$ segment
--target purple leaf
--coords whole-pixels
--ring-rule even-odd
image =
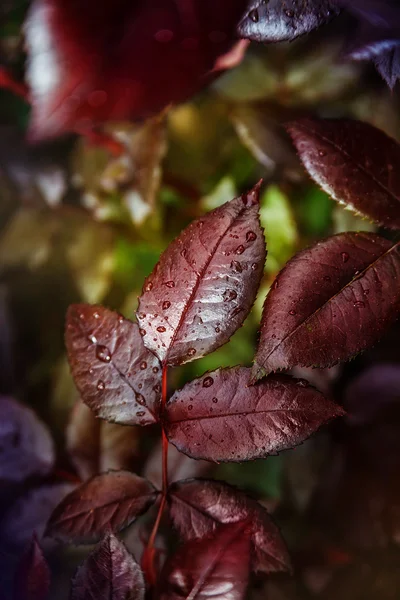
[[[17,568],[15,579],[15,583],[13,600],[46,600],[49,594],[50,582],[51,575],[49,567],[40,547],[37,540],[36,536],[34,535],[29,548],[24,554]]]
[[[210,460],[215,462],[228,461],[238,462],[265,457],[295,446],[302,442],[325,422],[344,413],[342,409],[327,399],[304,380],[296,380],[286,376],[273,376],[256,385],[250,385],[251,369],[237,367],[230,369],[219,369],[189,383],[181,390],[176,392],[168,404],[165,416],[166,420],[166,432],[169,439],[178,449],[193,458]]]
[[[380,54],[375,58],[374,62],[377,69],[380,74],[390,88],[393,89],[400,78],[400,40],[396,46]]]
[[[101,306],[83,305],[73,305],[68,309],[66,331],[66,342],[69,360],[73,377],[84,402],[101,418],[113,422],[128,425],[147,425],[157,421],[161,389],[161,371],[159,362],[154,355],[144,347],[138,326],[120,315]]]
[[[259,184],[251,192],[231,201],[193,222],[165,251],[155,269],[145,282],[137,315],[145,345],[168,365],[179,365],[201,357],[223,345],[244,321],[254,301],[263,271],[265,259],[265,242],[258,215],[259,203]]]
[[[57,507],[51,516],[46,529],[46,535],[65,541],[84,544],[97,542],[104,534],[110,531],[115,532],[119,531],[131,524],[157,500],[158,493],[150,482],[130,472],[116,471],[100,475],[91,479],[68,495]]]
[[[114,535],[110,534],[101,541],[78,570],[72,582],[71,600],[144,600],[145,592],[144,578],[139,566],[123,544]]]
[[[241,600],[245,597],[250,569],[250,537],[248,531],[248,523],[240,522],[235,524],[225,525],[220,525],[213,535],[201,540],[192,540],[183,545],[167,562],[163,570],[161,578],[161,590],[160,600],[180,600],[184,598],[192,600],[206,600],[210,598],[214,600]]]
[[[330,195],[340,203],[389,228],[400,228],[400,145],[380,130],[366,123],[346,119],[334,120],[308,118],[289,124],[288,128],[302,160],[311,177]]]
[[[253,549],[252,568],[256,571],[268,573],[278,571],[290,570],[290,560],[284,543],[278,530],[266,510],[257,502],[238,490],[224,483],[218,481],[196,480],[192,479],[175,483],[170,487],[168,499],[171,518],[180,535],[185,541],[204,538],[214,532],[220,524],[236,523],[240,521],[248,520],[252,529],[252,543]]]
[[[27,478],[34,475],[46,475],[51,471],[55,459],[53,442],[47,427],[39,420],[31,409],[17,402],[11,398],[0,396],[0,481],[22,482]]]
[[[261,335],[253,370],[253,379],[260,379],[273,371],[300,366],[329,367],[340,361],[345,361],[376,342],[397,316],[400,303],[400,243],[394,244],[372,233],[344,233],[328,238],[297,254],[279,274],[265,301],[261,325]]]

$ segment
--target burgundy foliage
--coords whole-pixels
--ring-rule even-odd
[[[135,424],[146,425],[156,422],[161,390],[161,369],[157,358],[144,347],[138,326],[117,313],[100,306],[80,305],[73,305],[68,309],[66,331],[66,343],[71,370],[76,384],[83,400],[98,416],[109,421],[124,424]]]
[[[50,571],[46,560],[39,545],[35,535],[34,535],[29,547],[20,560],[15,577],[15,584],[13,600],[47,600],[50,586]]]
[[[137,315],[145,345],[164,363],[170,365],[179,365],[204,356],[225,343],[244,321],[255,299],[263,271],[266,253],[264,237],[259,220],[259,185],[248,193],[227,203],[195,221],[167,248],[153,272],[145,281]]]
[[[333,198],[348,207],[389,228],[400,229],[400,145],[381,131],[367,123],[343,119],[335,120],[307,118],[290,124],[288,128],[303,162],[311,177]]]
[[[76,543],[92,543],[97,541],[106,533],[110,531],[115,532],[119,531],[131,524],[157,500],[157,492],[150,482],[130,472],[116,471],[100,475],[91,479],[68,495],[53,512],[48,523],[46,534],[61,540]]]
[[[114,535],[109,534],[101,541],[78,570],[72,582],[71,600],[143,600],[145,595],[145,585],[143,575],[139,566],[123,544]]]
[[[165,566],[160,581],[160,600],[178,600],[184,598],[189,598],[193,600],[205,600],[211,598],[218,600],[242,600],[245,596],[248,582],[250,567],[250,539],[247,522],[219,526],[213,536],[200,540],[192,540],[183,545],[169,560]]]
[[[236,367],[231,369],[223,369],[209,373],[200,378],[189,383],[181,390],[176,392],[167,405],[165,429],[169,440],[182,452],[192,457],[215,461],[242,461],[265,457],[296,446],[328,420],[344,414],[340,407],[324,398],[322,394],[313,388],[304,380],[296,380],[286,376],[272,376],[254,386],[250,385],[251,369]]]
[[[253,551],[252,568],[256,571],[268,573],[278,571],[290,570],[290,562],[286,548],[275,525],[265,509],[257,502],[238,490],[228,485],[218,481],[197,480],[193,479],[175,483],[170,487],[168,496],[170,516],[181,537],[185,540],[200,539],[208,535],[217,529],[220,524],[228,524],[246,520],[250,525]]]
[[[296,365],[307,366],[329,367],[340,361],[347,360],[377,341],[382,334],[398,315],[400,299],[400,244],[394,244],[374,234],[366,233],[344,233],[329,238],[297,254],[278,275],[265,301],[261,326],[261,335],[253,372],[254,379],[258,379],[276,370],[290,368]]]

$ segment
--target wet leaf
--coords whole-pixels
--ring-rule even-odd
[[[265,509],[257,502],[238,490],[221,482],[194,479],[174,483],[170,488],[168,498],[171,518],[180,535],[185,541],[193,539],[200,539],[215,531],[220,524],[236,523],[247,519],[252,527],[252,542],[253,550],[252,567],[255,571],[270,572],[290,570],[290,562],[286,548],[277,528]]]
[[[205,600],[211,598],[218,600],[242,600],[245,596],[248,583],[250,567],[250,539],[247,522],[219,526],[212,536],[201,540],[192,540],[183,545],[166,563],[161,578],[161,600],[178,600],[184,598],[189,598],[195,600]]]
[[[150,482],[132,473],[124,471],[112,471],[93,478],[69,494],[55,509],[49,520],[46,531],[46,535],[68,542],[80,543],[84,544],[96,542],[108,531],[119,531],[131,524],[157,500],[157,492]]]
[[[253,372],[254,378],[258,379],[276,370],[302,366],[330,367],[340,361],[348,360],[356,354],[375,343],[397,316],[400,302],[400,286],[396,283],[400,276],[400,244],[394,244],[374,234],[368,233],[344,233],[329,238],[297,254],[278,275],[265,301],[261,326],[261,335]]]
[[[265,260],[265,243],[258,216],[259,198],[258,185],[251,192],[233,200],[192,223],[165,251],[152,274],[145,281],[137,315],[145,345],[163,362],[170,365],[178,365],[202,357],[224,344],[244,321],[254,301],[262,274]]]
[[[99,543],[83,564],[79,568],[72,582],[71,600],[143,600],[145,593],[145,582],[139,566],[123,544],[114,535],[109,534]]]
[[[22,557],[19,563],[15,577],[15,586],[13,600],[47,600],[49,593],[51,576],[49,567],[40,547],[35,534],[29,547]]]
[[[145,425],[156,422],[161,390],[161,373],[160,364],[153,354],[144,347],[138,326],[117,313],[96,305],[74,305],[69,308],[67,316],[66,335],[67,351],[73,377],[84,402],[92,409],[97,416],[115,423]]]
[[[288,128],[305,166],[312,178],[330,195],[336,200],[347,207],[366,216],[376,222],[391,228],[400,228],[400,145],[380,130],[366,123],[350,120],[304,119],[290,124]]]
[[[0,480],[20,482],[33,475],[47,475],[52,469],[55,458],[53,441],[45,424],[39,420],[30,408],[19,403],[12,398],[0,396]]]
[[[322,394],[313,388],[304,380],[295,380],[285,376],[273,376],[256,385],[250,385],[251,369],[236,367],[231,369],[223,369],[209,373],[202,377],[189,383],[181,390],[175,393],[167,405],[165,429],[169,440],[181,451],[193,458],[210,460],[217,462],[239,462],[265,457],[296,446],[327,421],[344,413],[340,407],[325,399]]]

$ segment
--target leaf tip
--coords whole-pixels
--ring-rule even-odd
[[[250,208],[250,207],[254,206],[259,205],[260,199],[260,190],[263,183],[263,179],[260,179],[251,190],[247,192],[242,195],[242,199],[245,206]]]
[[[269,373],[267,370],[256,362],[255,362],[251,371],[249,383],[252,385],[256,384],[257,382],[266,377]]]

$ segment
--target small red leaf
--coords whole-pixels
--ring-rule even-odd
[[[106,536],[97,546],[78,570],[72,582],[71,600],[143,600],[145,595],[145,582],[139,566],[121,541],[111,534]]]
[[[380,224],[390,228],[400,228],[400,145],[383,132],[367,123],[344,119],[312,119],[308,118],[289,124],[288,129],[304,164],[312,178],[330,195],[339,202]]]
[[[265,242],[258,215],[259,201],[259,185],[250,192],[231,201],[193,222],[165,251],[155,269],[145,282],[137,315],[145,345],[158,356],[160,360],[170,365],[179,365],[201,357],[223,345],[244,321],[254,301],[263,271],[265,259]]]
[[[117,532],[131,524],[157,500],[158,493],[150,482],[130,472],[117,471],[99,475],[91,479],[68,495],[57,507],[52,514],[47,526],[46,535],[65,541],[84,544],[97,542],[102,535],[110,531]]]
[[[286,376],[273,376],[255,385],[250,385],[251,369],[236,367],[231,369],[221,369],[208,374],[187,384],[181,391],[176,392],[167,405],[166,416],[166,432],[169,439],[178,449],[193,458],[211,460],[216,462],[225,461],[239,462],[268,456],[298,445],[327,421],[344,413],[342,409],[327,399],[304,380],[296,380]]]
[[[49,567],[40,547],[37,540],[36,536],[34,535],[29,548],[22,557],[16,571],[15,580],[14,593],[13,600],[46,600],[49,594],[51,576]]]
[[[68,311],[66,329],[66,342],[69,360],[73,377],[84,402],[100,417],[112,422],[128,425],[146,425],[156,422],[161,394],[161,370],[159,362],[155,356],[144,347],[138,326],[120,315],[101,306],[91,305],[71,305]]]
[[[329,238],[297,254],[279,274],[265,301],[261,325],[261,335],[253,372],[256,380],[274,371],[299,366],[329,367],[340,361],[347,360],[377,341],[387,328],[397,318],[400,302],[400,244],[394,244],[372,233],[344,233]]]
[[[193,539],[200,539],[211,534],[221,524],[235,523],[246,520],[251,524],[252,532],[252,545],[254,549],[252,567],[255,571],[270,572],[290,570],[290,560],[284,543],[278,530],[266,510],[257,502],[238,490],[228,485],[218,481],[196,480],[192,479],[175,483],[170,488],[168,498],[171,518],[180,535],[185,541]]]
[[[213,535],[201,540],[192,540],[183,545],[167,562],[163,570],[161,578],[161,591],[160,600],[179,600],[186,598],[192,600],[206,600],[210,598],[217,600],[241,600],[245,597],[250,569],[250,539],[247,522],[240,522],[235,524],[225,525],[220,525]]]

